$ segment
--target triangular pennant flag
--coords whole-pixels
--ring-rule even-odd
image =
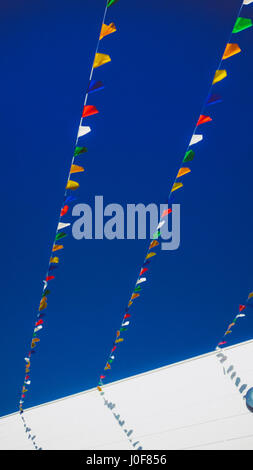
[[[74,156],[77,156],[87,152],[88,151],[87,147],[81,147],[77,146],[75,149],[74,154]]]
[[[161,221],[160,223],[159,221],[159,225],[158,223],[157,229],[160,229],[165,223],[165,221]]]
[[[241,50],[238,44],[228,43],[226,46],[224,54],[222,58],[222,60],[225,60],[241,52]]]
[[[183,163],[189,162],[193,160],[195,155],[195,154],[192,150],[188,150],[190,151],[187,151],[183,160]]]
[[[252,292],[248,295],[248,299],[249,299],[253,297],[253,292]]]
[[[83,109],[82,118],[83,118],[94,115],[95,114],[99,113],[99,112],[95,106],[89,105],[85,105]]]
[[[162,218],[170,214],[171,212],[172,214],[172,210],[170,207],[169,209],[165,209],[162,214],[161,218]]]
[[[94,69],[99,67],[111,61],[111,59],[109,55],[100,53],[96,53],[96,54],[93,66]]]
[[[154,256],[156,256],[156,253],[154,252],[149,253],[146,257],[146,259],[148,259]]]
[[[212,121],[212,118],[209,116],[204,115],[200,115],[199,119],[196,125],[197,126],[201,125],[208,122]]]
[[[237,33],[242,31],[252,26],[252,20],[248,18],[245,18],[239,17],[236,21],[235,25],[233,29],[232,33]]]
[[[204,135],[194,134],[191,139],[189,146],[190,146],[194,145],[203,140],[203,136]]]
[[[140,272],[139,276],[143,276],[141,275],[148,271],[148,268],[143,268]]]
[[[157,240],[153,240],[150,245],[149,248],[150,249],[151,249],[159,245],[159,242]]]
[[[243,5],[248,5],[252,3],[253,3],[253,0],[244,0]]]
[[[130,300],[133,300],[141,296],[139,295],[141,294],[136,293],[134,295],[133,293]]]
[[[69,210],[69,206],[67,205],[65,205],[61,210],[60,216],[62,217],[67,214],[68,210]]]
[[[188,168],[184,167],[182,167],[179,171],[176,178],[179,178],[185,175],[190,172],[192,171]]]
[[[244,317],[247,315],[243,314],[238,314],[236,317],[237,318]]]
[[[78,138],[83,136],[91,132],[91,128],[88,126],[80,126],[79,129],[78,134]]]
[[[102,82],[100,81],[91,80],[91,81],[88,87],[87,93],[91,93],[104,89],[104,86]]]
[[[109,35],[117,31],[115,24],[113,22],[108,25],[104,24],[102,26],[101,32],[99,40],[100,40]]]
[[[146,282],[147,279],[143,277],[144,278],[140,278],[136,283],[136,285],[140,284],[141,283]]]
[[[78,183],[74,181],[69,180],[67,184],[66,189],[75,190],[79,187],[79,183]]]
[[[215,73],[215,74],[212,84],[213,85],[221,81],[227,77],[227,73],[226,70],[217,70]]]
[[[72,196],[66,196],[68,197],[64,196],[66,197],[63,199],[65,199],[65,203],[70,202],[71,202],[77,199],[76,197]]]
[[[57,241],[68,236],[67,235],[65,232],[60,232],[59,234],[58,232],[55,238],[56,242]]]
[[[48,270],[48,272],[50,272],[58,268],[58,266],[52,265],[51,264]]]
[[[224,342],[217,343],[219,344],[217,345],[223,345],[228,343],[224,341]]]
[[[55,252],[64,248],[64,247],[65,246],[61,245],[54,244],[52,251],[53,252]]]
[[[246,306],[244,305],[239,305],[239,312],[243,312],[241,311],[245,310]]]
[[[70,223],[62,223],[60,222],[57,227],[57,231],[62,229],[71,225]]]
[[[212,94],[211,96],[210,94],[206,103],[206,105],[212,105],[222,102],[222,100],[221,96],[220,96],[216,94]]]
[[[59,262],[59,258],[57,257],[51,257],[50,259],[50,263],[53,263],[58,264]]]
[[[182,187],[183,187],[183,183],[174,183],[173,188],[172,186],[171,192],[173,192]]]
[[[117,0],[108,0],[107,5],[107,7],[109,7],[116,3],[117,2],[119,1]]]
[[[116,340],[115,343],[119,343],[124,341],[124,339],[122,338],[120,338]]]
[[[71,166],[70,173],[70,174],[82,172],[84,172],[84,168],[81,166],[79,166],[74,164]]]

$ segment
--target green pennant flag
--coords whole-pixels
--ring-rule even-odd
[[[48,296],[46,295],[50,294],[50,291],[51,290],[47,289],[43,292],[42,297]]]
[[[76,147],[75,149],[74,156],[78,156],[79,155],[87,152],[88,151],[87,147]]]
[[[109,7],[116,3],[118,0],[108,0],[107,5],[107,7]]]
[[[141,291],[141,287],[139,286],[137,286],[134,290],[134,292],[140,292]]]
[[[121,327],[120,332],[125,331],[127,331],[127,328],[122,328]]]
[[[60,240],[61,239],[66,237],[67,235],[67,234],[63,232],[58,232],[60,233],[57,233],[55,240],[56,241]]]
[[[161,237],[161,233],[159,229],[158,231],[154,233],[152,238],[155,239],[157,239],[160,235]]]
[[[191,150],[190,150],[186,152],[183,162],[186,163],[184,162],[189,162],[193,160],[195,155],[195,152]]]
[[[232,33],[237,33],[242,31],[252,26],[252,20],[248,18],[245,18],[239,17],[236,22],[233,30]]]

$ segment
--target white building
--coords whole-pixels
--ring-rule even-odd
[[[103,396],[95,389],[67,397],[26,410],[23,416],[29,428],[26,433],[20,414],[16,413],[0,418],[0,449],[34,449],[35,444],[43,449],[77,449],[100,450],[137,449],[142,446],[143,450],[192,449],[253,449],[253,415],[246,405],[245,394],[253,385],[253,340],[230,347],[122,380],[105,386]]]

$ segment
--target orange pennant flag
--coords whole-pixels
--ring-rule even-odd
[[[179,171],[177,175],[177,179],[178,178],[185,175],[190,172],[192,171],[188,168],[184,167],[182,167]]]
[[[109,25],[103,24],[102,27],[100,37],[99,39],[101,40],[102,39],[106,36],[111,34],[117,31],[116,27],[114,23],[110,23]]]
[[[159,245],[159,242],[157,240],[153,240],[155,241],[152,241],[149,247],[149,249],[151,249]]]
[[[70,172],[70,174],[81,172],[85,171],[83,170],[85,169],[81,166],[73,164],[71,167]]]
[[[225,60],[241,52],[241,50],[238,44],[236,44],[228,43],[225,50],[222,60]]]

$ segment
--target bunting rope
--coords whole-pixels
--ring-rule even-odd
[[[75,164],[76,158],[86,153],[88,148],[79,144],[79,140],[91,132],[91,127],[84,125],[87,118],[99,112],[95,106],[87,105],[88,98],[91,93],[99,91],[105,87],[102,82],[93,80],[93,70],[111,62],[110,55],[98,52],[101,40],[117,30],[113,22],[108,25],[104,24],[108,8],[115,4],[119,0],[107,0],[103,17],[102,25],[96,49],[88,86],[84,101],[84,105],[76,139],[74,153],[71,163],[64,195],[64,200],[61,209],[48,267],[44,281],[44,285],[28,354],[25,358],[25,376],[19,406],[20,415],[24,413],[23,406],[30,383],[31,361],[40,340],[38,336],[44,325],[45,310],[47,306],[47,298],[50,293],[47,284],[56,277],[51,273],[58,267],[59,257],[54,254],[63,249],[62,240],[68,234],[63,230],[72,224],[62,222],[62,218],[69,212],[69,204],[77,199],[68,193],[79,188],[79,183],[71,179],[73,174],[84,172],[84,167]],[[132,293],[124,313],[120,328],[116,333],[116,337],[104,368],[103,374],[100,375],[97,388],[102,397],[104,393],[103,390],[105,375],[114,362],[118,345],[124,341],[122,334],[128,330],[130,323],[131,315],[129,311],[136,299],[140,297],[143,286],[147,280],[146,276],[149,269],[148,265],[157,254],[155,250],[159,245],[158,239],[161,235],[160,229],[165,224],[165,220],[173,210],[169,208],[164,210],[150,244]],[[228,42],[218,67],[216,71],[207,97],[202,108],[201,113],[193,132],[191,139],[179,170],[177,174],[168,197],[168,202],[173,192],[183,187],[180,178],[191,172],[190,168],[181,165],[191,163],[195,156],[195,152],[190,148],[204,139],[202,134],[196,134],[197,127],[213,120],[210,116],[202,114],[207,106],[213,105],[222,101],[221,96],[211,94],[213,86],[227,77],[227,70],[221,70],[221,65],[223,61],[241,52],[240,47],[236,44]],[[252,19],[239,17],[243,6],[251,4],[253,0],[243,0],[230,37],[229,42],[232,35],[240,32],[252,26]]]
[[[81,156],[87,152],[87,147],[79,146],[79,139],[91,132],[91,127],[83,125],[84,120],[90,116],[99,113],[95,106],[87,106],[87,101],[90,94],[104,89],[103,82],[92,80],[94,69],[101,67],[107,63],[111,62],[110,55],[98,52],[100,43],[102,39],[117,31],[114,22],[108,25],[104,24],[108,8],[118,2],[118,0],[106,0],[106,4],[103,16],[102,24],[91,70],[88,87],[85,95],[83,110],[79,125],[75,143],[74,154],[72,158],[64,195],[63,203],[61,208],[57,226],[56,233],[50,256],[47,272],[43,281],[44,285],[37,313],[31,342],[27,356],[24,358],[25,362],[25,375],[19,403],[19,411],[20,415],[24,414],[24,404],[27,392],[31,382],[31,365],[32,357],[40,340],[38,335],[45,325],[44,320],[45,315],[44,311],[47,307],[47,298],[50,293],[48,287],[48,283],[56,277],[51,273],[58,267],[59,261],[59,257],[54,254],[65,247],[62,244],[62,239],[67,237],[67,233],[63,230],[72,224],[62,222],[62,218],[69,212],[69,204],[76,199],[68,192],[75,190],[79,187],[79,183],[71,179],[72,174],[80,173],[84,171],[83,167],[74,163],[77,157]],[[23,416],[21,416],[26,432],[28,433],[28,438],[32,440],[35,449],[42,450],[42,447],[36,444],[35,439],[37,437],[30,434],[31,428],[28,427]]]
[[[221,95],[212,94],[213,87],[218,83],[224,80],[227,76],[227,71],[221,68],[224,61],[241,52],[239,45],[234,43],[230,43],[231,37],[236,34],[252,26],[252,19],[240,17],[241,12],[244,6],[253,3],[253,0],[244,0],[241,5],[237,15],[235,23],[231,32],[224,51],[214,76],[206,98],[202,107],[199,118],[196,124],[189,144],[175,179],[168,197],[169,202],[173,192],[183,187],[183,183],[179,181],[182,177],[191,172],[191,168],[183,166],[193,161],[195,154],[191,147],[203,140],[203,134],[196,134],[197,128],[202,125],[212,121],[212,118],[208,115],[202,114],[208,106],[216,104],[222,101]],[[105,372],[110,370],[115,358],[117,346],[124,341],[122,333],[127,331],[130,324],[131,315],[129,311],[135,300],[140,297],[140,293],[144,284],[147,280],[146,275],[149,269],[149,265],[152,259],[157,253],[153,250],[159,246],[158,240],[161,235],[160,229],[165,223],[165,217],[172,213],[172,209],[168,208],[163,213],[155,232],[152,236],[152,241],[150,244],[132,293],[124,313],[123,319],[120,328],[116,333],[116,337],[111,351],[108,357],[102,374],[99,379],[97,389],[102,394],[104,384],[103,380],[106,379]]]

